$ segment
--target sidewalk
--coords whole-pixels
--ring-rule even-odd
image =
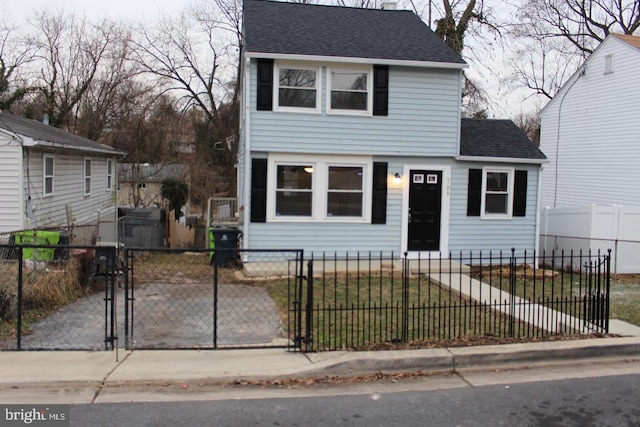
[[[329,352],[308,354],[288,352],[282,349],[201,351],[191,350],[159,351],[148,350],[126,351],[120,350],[116,362],[116,352],[0,352],[0,401],[7,401],[13,391],[32,388],[68,388],[77,385],[98,387],[166,383],[220,383],[243,379],[249,380],[262,379],[350,376],[383,373],[419,371],[436,373],[469,370],[526,367],[605,359],[631,360],[640,358],[640,337],[620,337],[487,346],[369,352]]]

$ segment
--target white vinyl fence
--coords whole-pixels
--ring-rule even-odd
[[[589,252],[594,253],[611,251],[611,269],[613,274],[633,274],[640,273],[640,208],[623,207],[619,205],[607,206],[591,205],[586,207],[576,208],[562,208],[558,209],[544,208],[541,213],[540,226],[540,250],[549,253],[554,250],[558,252],[563,251],[568,254],[572,250],[576,255],[580,250],[585,254]]]

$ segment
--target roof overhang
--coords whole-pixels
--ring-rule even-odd
[[[330,56],[298,55],[275,53],[245,52],[245,57],[250,59],[253,58],[271,58],[277,60],[300,61],[330,62],[360,64],[370,64],[404,66],[427,68],[454,69],[464,69],[470,66],[465,63],[434,62],[428,61],[398,60],[391,59],[377,58],[344,57]]]
[[[87,153],[94,153],[117,156],[123,156],[127,153],[107,148],[103,149],[94,147],[78,147],[73,145],[57,143],[46,141],[37,140],[24,136],[16,135],[21,138],[24,147],[32,147],[36,148],[40,147],[44,148],[64,150],[68,150]]]
[[[538,159],[518,158],[496,157],[469,156],[455,156],[454,159],[458,161],[480,162],[489,163],[503,163],[536,164],[544,164],[549,163],[549,159]]]

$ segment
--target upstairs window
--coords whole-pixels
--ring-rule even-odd
[[[43,158],[43,187],[45,196],[53,194],[54,190],[54,157],[50,155],[45,155]]]
[[[370,94],[371,90],[371,86],[370,71],[359,69],[331,69],[329,72],[330,88],[329,101],[329,111],[341,113],[363,113],[368,114],[371,109],[370,104],[371,98]]]
[[[277,91],[276,92],[277,100],[276,101],[277,109],[283,110],[318,111],[319,107],[318,84],[318,70],[313,68],[278,66],[276,76]]]

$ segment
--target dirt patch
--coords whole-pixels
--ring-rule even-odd
[[[492,336],[466,337],[450,339],[427,341],[415,341],[404,343],[395,343],[389,342],[377,344],[358,349],[357,351],[405,350],[414,349],[444,348],[510,344],[523,343],[546,342],[601,338],[610,337],[617,337],[617,335],[609,334],[591,334],[587,335],[581,334],[573,334],[569,335],[554,335],[530,338],[525,337],[511,338]]]

